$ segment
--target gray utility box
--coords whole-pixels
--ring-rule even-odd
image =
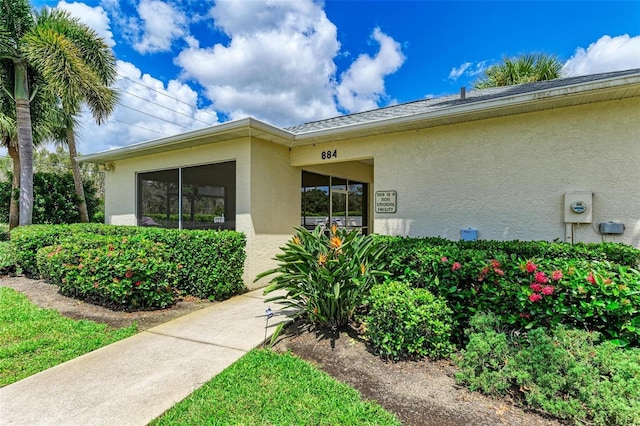
[[[599,230],[601,234],[623,234],[624,232],[624,224],[620,223],[608,222],[604,223],[600,223],[599,226]]]

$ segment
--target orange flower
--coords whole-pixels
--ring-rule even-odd
[[[364,263],[361,263],[360,268],[362,274],[364,275],[366,271],[366,267]]]
[[[326,254],[321,253],[321,254],[318,255],[318,263],[320,266],[324,266],[324,265],[327,261],[328,258]]]
[[[331,227],[331,234],[334,235],[336,234],[338,227],[336,223],[333,223]]]
[[[298,245],[302,244],[301,243],[301,241],[299,237],[298,236],[294,236],[292,240],[293,244]]]
[[[330,248],[333,249],[339,249],[342,245],[342,241],[339,237],[335,236],[332,236],[330,240]]]

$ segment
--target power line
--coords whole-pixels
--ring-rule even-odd
[[[199,121],[203,123],[208,125],[212,125],[212,124],[200,119],[193,117],[192,116],[181,112],[160,104],[132,93],[125,91],[121,91],[124,93],[130,96],[132,96],[160,107],[168,110],[174,113],[182,115],[189,118],[193,120]]]
[[[168,136],[166,133],[160,132],[140,126],[139,125],[123,121],[115,118],[111,118],[111,120],[124,124],[139,128],[143,130],[144,130],[159,134],[163,136]]]
[[[218,119],[217,115],[205,110],[201,110],[197,105],[190,104],[183,101],[172,96],[171,96],[164,92],[148,86],[126,76],[121,74],[119,74],[120,77],[134,83],[139,85],[149,90],[151,90],[157,93],[167,97],[180,103],[188,106],[197,110],[205,113],[213,117],[217,120]],[[127,93],[129,92],[124,92]]]
[[[182,125],[173,122],[146,112],[140,110],[121,103],[119,105],[137,112],[148,116],[177,126],[187,130],[192,130],[192,129]]]

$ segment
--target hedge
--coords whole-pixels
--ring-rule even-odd
[[[640,345],[640,273],[637,268],[640,257],[640,250],[621,244],[580,244],[572,245],[561,243],[506,241],[455,242],[437,238],[414,239],[399,237],[378,237],[387,243],[386,259],[392,279],[409,282],[414,287],[428,289],[435,294],[445,298],[452,309],[458,325],[456,334],[461,344],[470,317],[479,312],[493,312],[506,327],[529,329],[540,326],[552,328],[560,324],[599,332],[620,344]]]
[[[177,266],[171,260],[165,244],[152,241],[136,235],[125,237],[93,235],[84,234],[84,239],[78,242],[66,237],[58,244],[41,248],[37,253],[38,266],[42,276],[50,282],[59,286],[62,294],[119,310],[132,310],[164,308],[174,304],[177,281]]]
[[[136,237],[163,244],[171,262],[175,263],[177,270],[177,288],[181,291],[198,297],[220,300],[241,292],[245,289],[242,277],[245,255],[244,248],[246,240],[243,234],[233,231],[191,230],[183,230],[95,224],[74,224],[70,225],[35,225],[15,228],[11,234],[11,241],[14,247],[17,262],[26,276],[38,277],[41,272],[38,268],[36,254],[40,248],[71,241],[81,243],[88,239],[94,238],[96,234],[114,237]]]

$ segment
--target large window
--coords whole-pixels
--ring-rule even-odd
[[[192,229],[235,229],[235,162],[213,164],[157,171],[138,174],[138,221],[140,226],[157,226],[169,228]]]
[[[301,225],[309,229],[313,229],[318,225],[328,227],[333,224],[350,229],[360,229],[362,233],[367,233],[368,213],[368,185],[365,183],[303,171],[302,176],[301,197],[302,201],[301,212]]]

